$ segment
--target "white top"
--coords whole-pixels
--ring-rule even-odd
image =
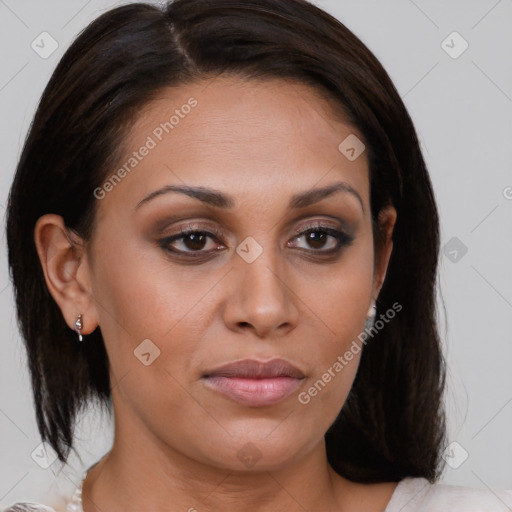
[[[412,478],[408,477],[399,482],[384,512],[512,512],[512,490],[475,489],[468,487],[450,485],[437,483],[432,485],[425,478]],[[61,512],[42,504],[25,502],[15,504],[0,512]],[[74,493],[63,512],[83,512],[81,497],[83,481],[87,473],[86,472],[81,484]]]
[[[431,484],[424,478],[407,478],[399,482],[384,512],[512,512],[512,490],[475,489],[468,487],[443,484],[439,483]]]

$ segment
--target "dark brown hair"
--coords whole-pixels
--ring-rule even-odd
[[[378,213],[386,204],[393,203],[398,215],[393,235],[394,245],[387,276],[377,303],[377,315],[399,303],[403,309],[365,346],[355,380],[346,403],[326,435],[328,461],[343,477],[360,482],[397,481],[408,476],[421,476],[433,481],[440,476],[441,454],[445,438],[445,423],[442,402],[445,374],[437,324],[435,299],[439,243],[438,214],[431,184],[410,116],[385,70],[365,45],[338,20],[304,0],[176,0],[161,8],[145,4],[132,4],[116,8],[100,16],[79,35],[60,61],[43,94],[21,154],[9,198],[7,226],[8,255],[20,327],[27,351],[38,427],[43,440],[49,442],[64,463],[73,447],[74,427],[78,413],[94,398],[112,413],[107,354],[99,327],[80,348],[47,288],[34,244],[34,227],[38,218],[47,213],[61,214],[68,228],[87,241],[94,230],[96,200],[93,192],[110,175],[121,155],[124,141],[140,109],[165,88],[228,73],[247,79],[279,79],[302,82],[332,99],[333,110],[344,108],[346,120],[362,133],[368,156],[371,188],[370,197],[375,245],[379,247]]]

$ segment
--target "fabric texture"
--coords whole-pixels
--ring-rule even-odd
[[[512,490],[502,490],[476,489],[468,487],[443,484],[439,483],[431,484],[424,478],[407,478],[399,482],[384,512],[512,512]],[[0,512],[83,512],[81,497],[83,481],[88,473],[86,472],[79,487],[75,491],[65,509],[61,511],[42,504],[26,502],[15,504]]]
[[[406,478],[400,482],[384,512],[512,512],[512,490],[502,490],[476,489],[468,487],[436,483],[431,485],[425,478]]]

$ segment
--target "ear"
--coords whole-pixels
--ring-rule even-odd
[[[379,245],[377,243],[375,259],[374,274],[373,295],[374,301],[378,296],[384,282],[393,246],[392,235],[396,220],[397,214],[395,209],[392,205],[388,205],[379,212],[378,221],[379,230],[381,234],[381,241]]]
[[[98,325],[98,317],[91,290],[90,279],[90,272],[85,249],[78,237],[74,237],[66,227],[62,217],[54,214],[46,214],[38,219],[35,226],[34,233],[35,244],[42,267],[49,292],[57,303],[68,326],[72,329],[79,314],[82,314],[82,334],[90,334]]]

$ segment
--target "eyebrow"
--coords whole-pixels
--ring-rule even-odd
[[[184,185],[168,185],[151,193],[143,199],[137,204],[136,209],[157,197],[170,193],[180,193],[199,200],[204,203],[219,208],[231,208],[235,206],[236,202],[233,197],[220,191],[214,189],[197,186],[193,187]],[[293,195],[289,203],[289,209],[296,209],[303,208],[316,203],[339,192],[347,193],[357,198],[361,206],[363,213],[365,210],[363,201],[360,195],[352,186],[345,182],[336,182],[336,183],[320,188],[313,189]]]

